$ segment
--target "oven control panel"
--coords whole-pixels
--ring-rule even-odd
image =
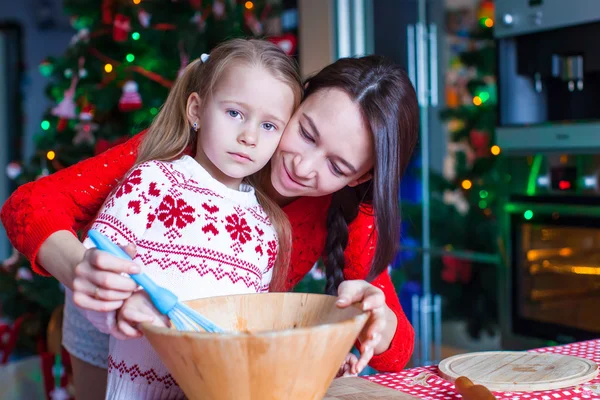
[[[497,38],[514,36],[586,23],[600,21],[600,8],[597,0],[547,0],[504,0],[495,2],[495,26],[494,33]]]
[[[540,153],[531,155],[515,155],[505,156],[502,169],[506,183],[505,187],[509,195],[558,195],[562,194],[571,196],[575,195],[600,196],[600,154],[559,154]]]

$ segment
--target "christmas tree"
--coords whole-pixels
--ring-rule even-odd
[[[493,38],[494,10],[493,1],[482,0],[477,9],[448,10],[446,38],[449,47],[449,65],[446,69],[446,108],[440,116],[446,124],[448,134],[447,153],[441,174],[431,173],[430,215],[431,249],[423,249],[431,252],[431,291],[443,297],[443,318],[466,320],[469,336],[477,338],[484,332],[493,333],[497,323],[496,268],[498,261],[497,228],[496,213],[499,178],[496,167],[496,158],[501,149],[493,143],[496,120],[496,52]],[[406,310],[411,309],[410,294],[419,294],[422,274],[421,258],[415,254],[422,233],[420,224],[421,212],[420,200],[410,201],[410,185],[420,177],[420,166],[414,165],[403,179],[402,192],[403,201],[402,208],[404,220],[401,247],[410,250],[400,251],[395,264],[399,271],[396,279],[403,279],[408,285],[400,288],[400,296]]]
[[[296,45],[294,8],[282,14],[282,1],[189,0],[63,0],[65,11],[70,17],[75,33],[64,54],[59,57],[49,57],[39,67],[39,72],[49,79],[45,92],[52,104],[40,122],[40,130],[35,137],[35,155],[24,164],[10,163],[6,172],[19,185],[32,181],[102,152],[148,127],[163,103],[173,82],[188,63],[224,40],[235,37],[265,37],[279,45],[291,56],[296,56]],[[14,320],[24,314],[30,315],[28,326],[23,328],[23,345],[32,350],[32,339],[43,333],[52,311],[63,302],[63,294],[57,280],[35,275],[26,260],[16,253],[0,268],[0,316]],[[281,14],[286,18],[282,24]]]

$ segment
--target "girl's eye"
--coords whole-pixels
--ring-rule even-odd
[[[273,131],[277,130],[277,128],[274,124],[270,123],[263,123],[262,125],[265,130],[269,131]]]
[[[305,130],[301,124],[300,125],[300,135],[306,140],[312,143],[316,142],[315,141],[311,135]]]
[[[227,110],[228,115],[232,117],[233,118],[237,118],[241,116],[241,115],[238,111],[234,110]]]

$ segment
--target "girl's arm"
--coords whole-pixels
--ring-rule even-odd
[[[78,242],[76,231],[87,225],[95,215],[110,192],[134,164],[137,155],[137,151],[143,132],[123,144],[114,147],[101,154],[45,177],[21,186],[5,202],[0,213],[0,217],[11,243],[30,260],[35,271],[44,275],[52,274],[66,284],[72,276],[72,268],[80,261],[85,250]]]
[[[109,197],[99,213],[91,228],[103,234],[116,244],[121,246],[125,246],[131,243],[136,244],[143,237],[144,233],[154,219],[156,209],[172,185],[167,174],[163,170],[159,162],[150,161],[134,167],[114,193]],[[119,332],[115,310],[98,310],[89,300],[97,297],[98,283],[90,278],[90,274],[81,274],[77,271],[73,294],[73,300],[75,304],[82,308],[87,319],[101,332],[111,334],[120,339],[125,338],[123,332]],[[86,247],[90,248],[94,246],[90,239],[86,238],[83,243]],[[117,290],[119,287],[109,287],[102,290]],[[106,272],[98,269],[94,274]]]
[[[394,372],[402,370],[409,360],[413,350],[414,342],[414,332],[401,307],[396,291],[387,270],[370,283],[384,291],[386,307],[385,312],[386,325],[381,335],[381,339],[374,350],[374,356],[368,364],[378,371],[389,372]],[[375,229],[375,222],[371,206],[362,205],[357,217],[348,227],[349,235],[348,245],[345,251],[345,261],[344,276],[346,280],[365,279],[368,274],[375,251],[377,236]]]

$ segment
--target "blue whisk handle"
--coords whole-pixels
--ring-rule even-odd
[[[147,275],[143,273],[129,275],[139,286],[143,287],[150,297],[156,307],[162,314],[166,314],[171,311],[178,302],[178,298],[171,292],[159,286]],[[89,230],[88,235],[92,241],[99,250],[105,251],[117,257],[130,261],[133,259],[119,246],[114,243],[107,237],[99,232],[94,230]]]

